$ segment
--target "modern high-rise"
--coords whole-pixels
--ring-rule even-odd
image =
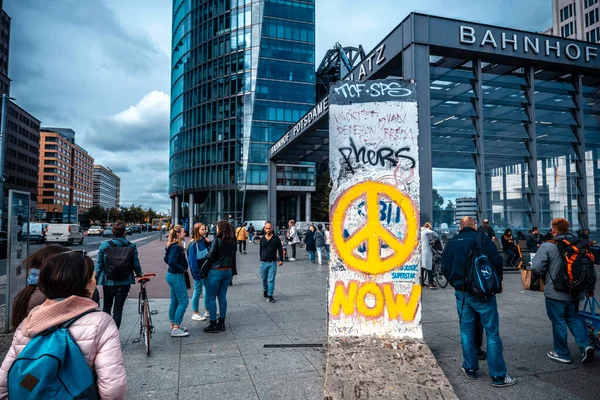
[[[79,214],[93,206],[93,164],[94,160],[85,150],[75,143],[75,132],[68,128],[52,128],[42,127],[40,145],[38,195],[37,215],[45,215],[45,220],[49,222],[67,222],[74,219],[73,215],[74,211],[70,206],[75,206]]]
[[[552,0],[552,14],[553,26],[544,33],[572,39],[583,40],[591,42],[600,42],[600,5],[599,0]]]
[[[120,200],[120,177],[115,174],[111,169],[100,165],[93,165],[94,172],[93,187],[93,206],[100,206],[107,209],[114,208],[119,208]]]
[[[267,219],[267,160],[269,147],[286,132],[289,126],[309,110],[315,102],[315,17],[314,0],[230,0],[173,0],[172,68],[169,188],[175,222],[190,217],[197,221],[212,222],[230,215],[238,221]],[[281,200],[279,204],[280,215],[291,215],[300,220],[299,210],[304,207],[310,216],[310,193],[315,190],[315,166],[310,163],[303,163],[300,156],[298,162],[281,164],[277,167]]]

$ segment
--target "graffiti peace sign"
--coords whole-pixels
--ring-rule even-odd
[[[410,198],[392,186],[384,183],[370,181],[366,181],[353,186],[340,196],[334,205],[332,217],[332,241],[340,257],[348,268],[369,274],[381,274],[392,270],[402,265],[410,256],[417,244],[417,212]],[[379,216],[379,196],[388,197],[399,206],[406,219],[406,235],[403,242],[382,225]],[[352,235],[344,239],[344,226],[345,218],[353,202],[365,196],[366,212],[366,223]],[[382,258],[380,244],[381,240],[395,252],[388,257]],[[365,242],[367,247],[366,258],[362,258],[355,253],[355,249]]]

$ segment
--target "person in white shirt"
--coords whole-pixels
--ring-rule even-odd
[[[288,259],[291,261],[295,261],[296,251],[296,246],[299,242],[300,244],[300,239],[299,235],[295,226],[295,222],[294,220],[290,220],[288,224],[289,228],[288,233],[288,239],[292,249],[292,257]]]

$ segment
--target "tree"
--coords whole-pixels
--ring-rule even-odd
[[[450,200],[449,199],[448,203],[445,208],[445,211],[442,218],[442,222],[444,222],[451,226],[454,224],[454,215],[455,207],[452,201]]]
[[[432,189],[433,208],[438,210],[442,209],[443,203],[444,205],[444,200],[442,196],[438,193],[437,189]]]
[[[311,209],[312,219],[315,221],[329,221],[329,200],[331,189],[330,182],[331,184],[331,179],[329,169],[326,169],[316,175],[316,190],[312,199]]]
[[[89,208],[87,213],[89,218],[90,222],[101,221],[105,221],[106,219],[106,210],[101,206],[96,205]]]

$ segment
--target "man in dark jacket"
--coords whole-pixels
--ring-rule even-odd
[[[487,361],[493,386],[498,387],[512,386],[516,383],[515,379],[508,375],[503,356],[503,350],[502,341],[499,334],[499,318],[495,296],[483,297],[478,297],[464,291],[464,280],[460,279],[450,282],[455,288],[455,294],[460,324],[461,340],[463,351],[462,371],[467,378],[472,380],[477,379],[478,362],[475,343],[475,320],[478,313],[486,333],[487,343]],[[442,255],[442,263],[444,270],[455,271],[455,275],[465,276],[470,254],[474,247],[479,234],[476,230],[476,221],[471,217],[462,217],[460,224],[461,229],[458,235],[449,242]],[[496,269],[498,277],[502,280],[503,266],[502,258],[490,237],[483,235],[482,242],[487,256]]]
[[[489,225],[489,222],[486,218],[485,220],[484,218],[483,223],[477,230],[477,231],[486,233],[491,239],[496,238],[495,232],[493,228]]]
[[[527,248],[530,252],[536,252],[537,250],[540,245],[539,232],[539,228],[537,227],[533,227],[531,231],[527,234],[526,238]]]
[[[593,361],[595,350],[590,341],[582,321],[576,315],[578,308],[579,296],[575,297],[571,294],[558,291],[554,288],[554,280],[564,266],[565,261],[556,244],[551,242],[543,242],[532,260],[532,271],[545,277],[544,294],[547,314],[552,323],[554,350],[547,353],[548,358],[563,363],[572,363],[568,343],[567,326],[571,332],[582,354],[582,363],[588,363]],[[578,239],[569,234],[569,222],[563,218],[554,218],[552,222],[552,232],[554,240],[561,240],[566,239],[571,242]]]

